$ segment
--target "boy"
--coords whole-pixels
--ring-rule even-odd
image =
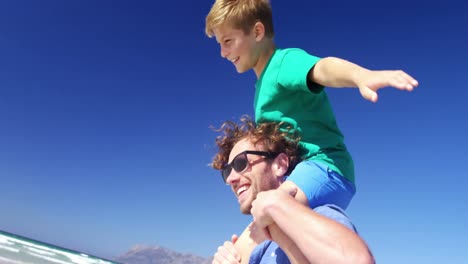
[[[221,56],[232,62],[239,73],[253,69],[257,77],[254,107],[255,113],[255,121],[260,124],[266,122],[283,122],[300,134],[304,161],[298,164],[280,188],[292,185],[299,187],[295,198],[312,208],[329,203],[335,204],[345,209],[355,193],[353,161],[345,146],[343,136],[338,127],[325,91],[323,87],[357,87],[364,98],[373,102],[378,101],[377,90],[389,86],[402,90],[411,91],[418,85],[417,81],[403,71],[372,71],[338,58],[330,57],[321,59],[311,55],[300,49],[280,49],[275,47],[271,7],[268,0],[216,0],[206,18],[206,34],[210,37],[215,37],[221,48]],[[230,175],[223,175],[224,181]]]

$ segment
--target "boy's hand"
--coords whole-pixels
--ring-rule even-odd
[[[216,264],[227,263],[236,264],[240,263],[241,259],[241,257],[234,245],[238,238],[237,235],[233,235],[231,239],[231,241],[226,241],[222,246],[218,247],[218,249],[214,256],[212,263],[212,264]]]
[[[271,236],[269,232],[268,226],[274,223],[274,221],[268,211],[269,209],[288,198],[294,197],[297,192],[297,187],[289,186],[287,188],[271,190],[258,193],[256,199],[253,201],[252,206],[251,213],[254,219],[253,224],[252,222],[251,227],[256,229],[258,228],[262,230],[267,239],[272,240]]]
[[[393,87],[402,90],[412,91],[416,87],[418,86],[418,81],[406,73],[400,70],[386,70],[382,71],[368,71],[360,72],[358,78],[357,85],[359,89],[361,94],[364,98],[373,102],[377,102],[378,98],[377,91],[382,88],[387,87]]]
[[[257,244],[259,244],[268,239],[269,240],[271,240],[271,236],[269,236],[269,233],[264,233],[266,232],[262,229],[264,228],[258,228],[258,226],[253,222],[249,224],[248,229],[250,231],[249,235],[252,240]]]

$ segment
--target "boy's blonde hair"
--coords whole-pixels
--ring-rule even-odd
[[[243,30],[245,34],[249,34],[256,22],[261,22],[265,28],[265,36],[273,38],[274,34],[272,16],[272,12],[269,0],[216,0],[206,18],[205,34],[210,38],[214,36],[214,29],[219,26],[227,24],[233,28]]]

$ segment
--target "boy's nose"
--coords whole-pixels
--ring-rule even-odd
[[[228,54],[228,53],[225,48],[221,47],[220,49],[220,53],[222,58],[226,58]]]

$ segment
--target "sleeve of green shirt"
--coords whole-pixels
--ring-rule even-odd
[[[280,69],[278,75],[278,83],[282,86],[289,89],[304,89],[318,93],[323,90],[323,86],[316,84],[312,83],[308,84],[307,77],[309,72],[315,65],[320,59],[320,58],[309,54],[301,49],[290,49],[286,51],[281,63]]]

